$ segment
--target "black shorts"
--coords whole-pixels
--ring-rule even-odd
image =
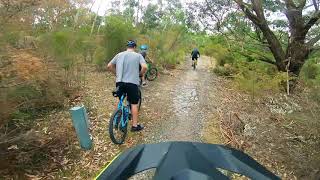
[[[197,57],[192,57],[192,60],[197,60],[199,58]]]
[[[140,95],[138,85],[131,83],[118,82],[117,84],[116,82],[116,87],[119,87],[119,99],[125,92],[127,95],[127,100],[132,104],[138,104],[138,103],[140,99]]]

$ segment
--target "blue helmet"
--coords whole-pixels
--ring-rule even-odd
[[[140,46],[140,50],[147,50],[148,48],[149,47],[145,44],[144,44]]]
[[[136,47],[136,45],[135,41],[131,40],[128,40],[127,43],[127,47],[132,47],[132,48]]]

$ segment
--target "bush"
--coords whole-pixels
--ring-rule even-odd
[[[43,59],[41,59],[35,55],[23,50],[11,49],[7,56],[8,63],[4,64],[1,70],[5,70],[1,79],[1,86],[4,86],[0,90],[0,110],[0,122],[6,122],[11,118],[15,118],[20,119],[29,118],[37,114],[39,110],[55,107],[63,105],[65,97],[64,82],[58,72],[60,69],[56,69],[55,65],[49,67],[48,64],[43,62]]]
[[[239,73],[236,75],[235,80],[239,89],[252,93],[253,96],[257,95],[261,95],[265,92],[269,91],[278,92],[285,89],[283,85],[283,83],[287,81],[287,76],[285,72],[278,72],[274,74],[268,74],[268,71],[270,71],[269,67],[263,63],[259,62],[246,62],[242,64],[240,63],[239,62],[238,67]]]
[[[94,55],[93,56],[94,62],[97,66],[99,70],[100,70],[104,69],[106,61],[106,49],[100,46],[101,47],[99,47],[94,51]]]
[[[231,76],[235,74],[236,72],[236,70],[232,67],[231,66],[226,64],[225,66],[216,66],[213,70],[214,73],[219,76]]]
[[[310,95],[310,99],[312,99],[312,100],[320,105],[320,86],[316,86],[318,87],[313,87],[311,90]]]
[[[320,69],[319,66],[319,65],[312,63],[308,63],[303,67],[302,72],[302,73],[306,79],[316,79],[316,78],[319,74],[320,71],[318,70]]]
[[[149,45],[150,47],[149,51],[148,56],[151,59],[157,64],[163,68],[174,68],[176,65],[185,60],[185,51],[186,45],[185,47],[186,40],[185,42],[186,37],[185,36],[186,32],[184,27],[178,26],[173,26],[167,28],[164,32],[154,31],[148,31],[148,34],[139,38],[140,39],[139,44],[145,43]]]
[[[17,44],[19,41],[21,37],[21,33],[17,31],[13,31],[15,32],[9,32],[4,34],[5,40],[8,43],[14,47],[18,47],[18,44]]]
[[[203,49],[203,53],[206,55],[210,56],[216,59],[217,65],[222,66],[224,66],[224,64],[232,64],[234,63],[234,59],[232,55],[228,50],[228,49],[219,44],[211,44],[213,43],[209,44]]]
[[[104,41],[103,46],[106,47],[106,51],[105,56],[106,54],[106,59],[109,61],[118,53],[122,51],[126,48],[126,43],[128,39],[136,40],[137,34],[137,33],[131,22],[126,21],[125,17],[113,15],[115,16],[108,16],[106,19],[106,23],[104,31]]]

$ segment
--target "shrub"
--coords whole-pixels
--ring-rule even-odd
[[[242,68],[238,74],[236,75],[235,80],[239,89],[246,91],[252,94],[252,96],[261,95],[268,91],[278,92],[285,89],[283,85],[284,81],[285,83],[287,79],[287,77],[286,73],[282,72],[277,73],[273,75],[271,75],[267,74],[266,69],[261,69],[261,67],[257,66],[256,67],[251,69],[250,67],[246,69]]]
[[[216,59],[217,65],[222,66],[224,66],[224,64],[232,64],[234,63],[234,59],[232,55],[228,50],[228,49],[219,44],[211,44],[213,43],[209,44],[203,49],[203,53],[206,55],[210,56]]]
[[[99,70],[101,70],[105,67],[106,59],[106,49],[100,46],[94,51],[93,57],[94,61],[94,62],[97,66]]]
[[[185,59],[185,50],[186,46],[185,45],[186,41],[183,41],[186,39],[185,34],[186,33],[184,27],[178,26],[172,26],[167,28],[164,32],[154,31],[148,31],[148,34],[139,38],[140,39],[139,43],[147,43],[150,47],[148,55],[154,62],[155,63],[159,65],[163,68],[173,68],[178,64]]]
[[[3,71],[2,81],[1,85],[4,87],[0,89],[0,110],[0,122],[6,122],[11,118],[15,118],[20,119],[29,118],[36,114],[38,110],[46,109],[63,105],[65,97],[64,82],[58,73],[59,67],[57,70],[54,65],[49,67],[48,64],[43,62],[43,59],[41,59],[35,55],[23,50],[11,49],[7,56],[8,63],[4,64]]]
[[[136,41],[137,33],[131,22],[127,21],[124,17],[115,15],[112,16],[108,16],[106,19],[106,23],[104,31],[104,39],[103,46],[106,47],[106,51],[105,55],[107,60],[111,60],[116,54],[125,49],[127,40],[131,39]]]
[[[310,99],[312,99],[312,100],[320,105],[320,86],[316,86],[318,87],[313,87],[311,90],[310,95]]]
[[[214,73],[219,76],[231,76],[235,74],[236,72],[236,70],[231,66],[226,64],[225,66],[216,66],[213,70]]]
[[[316,79],[316,78],[319,74],[319,65],[312,63],[308,63],[303,67],[302,72],[303,74],[306,79]]]

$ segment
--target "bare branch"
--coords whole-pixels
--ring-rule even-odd
[[[310,40],[309,41],[307,44],[310,48],[311,47],[315,45],[320,39],[320,34],[318,34],[318,35]]]
[[[260,24],[261,22],[259,18],[254,14],[251,12],[249,7],[241,0],[235,0],[235,1],[246,15],[248,16],[248,18],[256,24]]]
[[[320,11],[316,11],[314,15],[313,14],[313,18],[312,16],[311,18],[306,24],[304,28],[307,33],[311,27],[319,20],[320,16]]]
[[[315,0],[313,0],[313,5],[316,11],[319,11],[319,3],[318,5],[319,1],[317,4],[317,1]]]

